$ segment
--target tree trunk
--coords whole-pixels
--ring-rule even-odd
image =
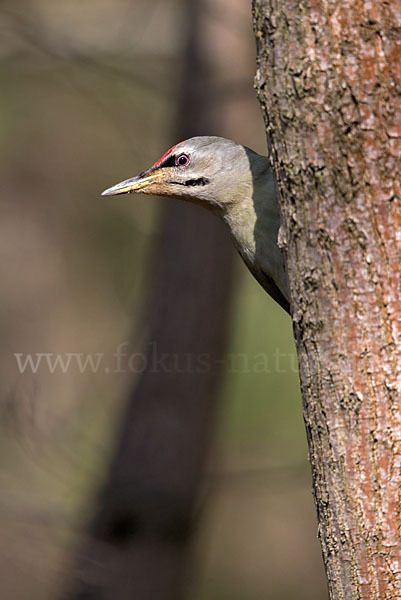
[[[361,2],[346,0],[340,2],[253,0],[254,22],[258,48],[258,67],[256,83],[264,115],[280,194],[283,222],[281,239],[287,255],[302,392],[321,542],[331,599],[401,599],[401,313],[400,290],[401,244],[400,186],[401,116],[401,4],[398,0]]]

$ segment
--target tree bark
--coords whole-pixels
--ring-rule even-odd
[[[401,244],[400,185],[401,117],[401,4],[399,0],[361,2],[353,0],[326,3],[314,0],[253,0],[254,21],[258,58],[256,84],[265,120],[279,191],[283,221],[281,240],[287,257],[302,393],[320,535],[331,599],[401,599],[401,313],[400,290]]]

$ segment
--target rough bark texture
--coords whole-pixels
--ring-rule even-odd
[[[254,23],[258,46],[258,67],[256,84],[263,110],[279,188],[284,223],[282,239],[287,255],[303,398],[321,540],[331,599],[401,599],[401,396],[401,313],[400,290],[401,242],[400,185],[401,117],[401,4],[399,0],[380,1],[254,0]]]

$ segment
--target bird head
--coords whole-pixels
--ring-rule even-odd
[[[105,190],[101,195],[115,195],[127,193],[140,193],[171,197],[181,199],[202,205],[213,210],[224,209],[225,205],[235,202],[235,198],[247,192],[243,187],[252,186],[251,155],[262,158],[251,150],[232,141],[223,138],[212,136],[202,136],[191,138],[172,147],[155,163],[148,169],[139,175],[121,182]]]

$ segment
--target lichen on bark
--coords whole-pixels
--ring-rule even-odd
[[[401,251],[400,174],[401,124],[401,1],[349,0],[323,2],[318,0],[253,0],[253,12],[258,61],[256,87],[265,120],[282,209],[284,242],[288,265],[306,425],[322,548],[331,599],[395,599],[401,597],[401,310],[400,287]]]

